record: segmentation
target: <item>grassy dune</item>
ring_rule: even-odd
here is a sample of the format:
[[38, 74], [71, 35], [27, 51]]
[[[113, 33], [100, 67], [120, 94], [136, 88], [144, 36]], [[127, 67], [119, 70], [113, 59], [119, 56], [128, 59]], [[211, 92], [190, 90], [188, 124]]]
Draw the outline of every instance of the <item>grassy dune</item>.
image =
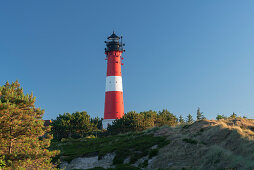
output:
[[161, 149], [155, 161], [154, 160], [150, 168], [178, 169], [186, 168], [187, 169], [222, 169], [226, 168], [231, 169], [231, 168], [244, 169], [254, 169], [254, 121], [252, 120], [237, 118], [239, 119], [223, 120], [218, 121], [212, 120], [205, 120], [196, 122], [191, 125], [180, 126], [172, 128], [169, 127], [161, 129], [155, 132], [155, 136], [167, 136], [169, 140], [173, 142]]
[[[60, 156], [62, 160], [69, 161], [77, 157], [82, 157], [96, 155], [102, 156], [108, 153], [116, 152], [116, 155], [113, 163], [117, 167], [124, 167], [123, 163], [125, 159], [130, 158], [129, 165], [134, 166], [138, 166], [138, 168], [152, 169], [202, 169], [206, 170], [213, 169], [230, 169], [234, 168], [239, 169], [254, 169], [254, 121], [252, 120], [236, 118], [238, 119], [221, 120], [217, 121], [213, 120], [206, 120], [198, 121], [190, 125], [181, 125], [174, 127], [164, 127], [149, 129], [139, 133], [130, 133], [100, 138], [68, 139], [59, 143], [55, 143], [53, 147], [62, 151]], [[134, 163], [141, 158], [145, 158], [143, 162], [136, 164]]]

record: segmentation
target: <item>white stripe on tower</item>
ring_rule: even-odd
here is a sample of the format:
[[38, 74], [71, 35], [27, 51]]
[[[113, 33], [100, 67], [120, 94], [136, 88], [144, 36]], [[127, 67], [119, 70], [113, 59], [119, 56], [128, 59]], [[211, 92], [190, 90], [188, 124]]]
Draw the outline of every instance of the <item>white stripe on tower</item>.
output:
[[122, 82], [122, 76], [107, 76], [106, 79], [106, 88], [105, 90], [106, 92], [111, 91], [121, 91], [121, 92], [123, 91]]

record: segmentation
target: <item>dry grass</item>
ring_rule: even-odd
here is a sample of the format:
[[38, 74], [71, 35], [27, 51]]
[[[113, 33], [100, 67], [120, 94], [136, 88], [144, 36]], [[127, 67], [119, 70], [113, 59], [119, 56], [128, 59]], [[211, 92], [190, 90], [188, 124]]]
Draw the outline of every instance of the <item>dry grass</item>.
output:
[[233, 168], [242, 169], [254, 169], [254, 121], [252, 120], [237, 118], [238, 119], [220, 120], [219, 121], [213, 120], [205, 120], [196, 122], [191, 125], [180, 126], [176, 127], [169, 127], [159, 128], [154, 131], [155, 136], [166, 136], [172, 142], [160, 150], [159, 154], [149, 167], [149, 169], [155, 169], [159, 168], [170, 169], [180, 169], [184, 168], [189, 169], [206, 169], [204, 170], [215, 169]]

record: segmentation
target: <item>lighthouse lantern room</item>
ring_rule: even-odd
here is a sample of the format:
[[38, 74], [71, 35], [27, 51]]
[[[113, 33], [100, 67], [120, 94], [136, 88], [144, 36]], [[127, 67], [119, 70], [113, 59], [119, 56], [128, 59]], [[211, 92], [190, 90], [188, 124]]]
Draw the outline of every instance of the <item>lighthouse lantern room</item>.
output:
[[105, 130], [108, 126], [108, 124], [112, 124], [113, 120], [121, 118], [124, 114], [124, 110], [123, 93], [122, 80], [121, 65], [123, 65], [122, 60], [122, 54], [125, 50], [123, 48], [124, 44], [122, 42], [122, 36], [121, 38], [116, 35], [113, 30], [113, 34], [108, 37], [108, 41], [105, 41], [106, 45], [105, 51], [107, 63], [107, 75], [106, 79], [105, 98], [104, 119], [102, 123]]

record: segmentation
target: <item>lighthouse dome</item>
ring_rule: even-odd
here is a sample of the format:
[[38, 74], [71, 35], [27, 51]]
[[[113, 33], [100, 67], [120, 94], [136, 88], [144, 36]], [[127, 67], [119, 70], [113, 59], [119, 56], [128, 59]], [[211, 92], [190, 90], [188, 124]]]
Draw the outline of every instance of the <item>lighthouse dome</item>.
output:
[[114, 32], [113, 30], [112, 36], [111, 34], [108, 38], [110, 40], [117, 40], [115, 39], [119, 40], [121, 38], [117, 36]]
[[113, 30], [112, 36], [111, 34], [107, 39], [110, 41], [105, 41], [107, 48], [105, 48], [105, 52], [114, 51], [124, 51], [123, 47], [124, 45], [122, 42], [122, 36], [121, 38], [121, 42], [119, 42], [120, 38], [120, 37], [117, 36]]

